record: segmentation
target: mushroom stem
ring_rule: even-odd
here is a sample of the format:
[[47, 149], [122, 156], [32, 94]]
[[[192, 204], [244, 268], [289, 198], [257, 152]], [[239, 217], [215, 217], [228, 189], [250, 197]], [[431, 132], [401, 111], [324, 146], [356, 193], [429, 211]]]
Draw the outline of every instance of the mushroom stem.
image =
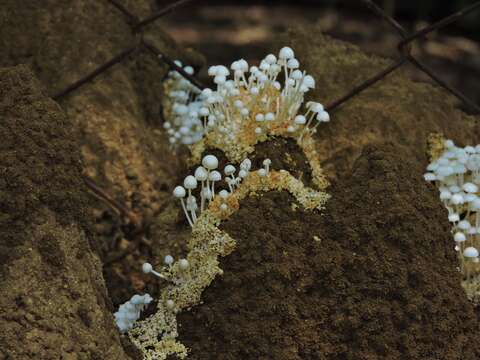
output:
[[181, 200], [182, 207], [188, 222], [191, 227], [193, 227], [193, 225], [192, 220], [191, 220], [185, 205], [184, 199], [182, 197]]

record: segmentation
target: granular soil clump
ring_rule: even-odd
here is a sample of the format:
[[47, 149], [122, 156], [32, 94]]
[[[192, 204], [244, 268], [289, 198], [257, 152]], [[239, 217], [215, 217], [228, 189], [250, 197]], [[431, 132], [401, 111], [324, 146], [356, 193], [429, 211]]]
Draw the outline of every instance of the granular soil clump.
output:
[[437, 199], [436, 189], [423, 181], [421, 169], [395, 146], [367, 146], [348, 176], [339, 178], [330, 190], [331, 197], [323, 214], [303, 211], [290, 194], [273, 192], [243, 201], [238, 212], [220, 226], [237, 241], [237, 250], [220, 262], [225, 274], [204, 291], [201, 305], [179, 315], [180, 340], [191, 349], [191, 359], [413, 359], [472, 360], [480, 358], [479, 331], [477, 318], [460, 285], [460, 275], [456, 270], [456, 260], [445, 210]]
[[38, 81], [25, 65], [0, 69], [0, 189], [0, 228], [2, 232], [0, 243], [0, 359], [131, 359], [123, 348], [112, 314], [112, 309], [102, 275], [102, 268], [95, 247], [96, 243], [91, 226], [88, 211], [92, 204], [82, 179], [82, 165], [78, 140], [78, 130], [57, 104], [45, 95]]

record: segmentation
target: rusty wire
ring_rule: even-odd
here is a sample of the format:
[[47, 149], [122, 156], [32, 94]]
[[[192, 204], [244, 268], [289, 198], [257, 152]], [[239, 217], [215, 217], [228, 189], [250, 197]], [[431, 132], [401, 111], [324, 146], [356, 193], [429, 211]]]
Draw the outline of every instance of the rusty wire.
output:
[[480, 1], [477, 2], [431, 25], [410, 34], [393, 18], [371, 0], [362, 0], [363, 3], [375, 14], [381, 18], [395, 30], [400, 35], [401, 39], [396, 46], [400, 56], [392, 65], [356, 86], [346, 94], [330, 103], [325, 107], [327, 111], [333, 111], [347, 101], [384, 78], [404, 65], [408, 63], [414, 66], [419, 70], [427, 75], [438, 85], [458, 98], [476, 112], [480, 114], [480, 106], [470, 99], [460, 91], [447, 84], [442, 78], [413, 56], [411, 52], [411, 44], [415, 41], [426, 36], [427, 34], [445, 27], [474, 11], [480, 9]]
[[[142, 40], [137, 44], [129, 46], [117, 55], [98, 67], [88, 74], [79, 79], [60, 91], [51, 95], [54, 100], [60, 100], [82, 86], [92, 81], [97, 77], [115, 65], [124, 61], [131, 55], [138, 54], [138, 50], [145, 48], [159, 60], [168, 65], [169, 68], [178, 72], [195, 86], [201, 89], [206, 87], [197, 79], [184, 71], [182, 67], [177, 66], [175, 62], [157, 48], [154, 44]], [[125, 16], [130, 27], [133, 33], [142, 32], [145, 27], [183, 5], [193, 0], [178, 0], [140, 21], [137, 16], [116, 0], [105, 0]]]

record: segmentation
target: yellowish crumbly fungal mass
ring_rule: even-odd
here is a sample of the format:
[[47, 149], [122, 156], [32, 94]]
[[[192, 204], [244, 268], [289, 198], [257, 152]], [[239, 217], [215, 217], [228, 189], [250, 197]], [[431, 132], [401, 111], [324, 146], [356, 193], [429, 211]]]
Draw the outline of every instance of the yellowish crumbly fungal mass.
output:
[[[190, 265], [186, 271], [180, 269], [177, 262], [171, 268], [165, 270], [164, 275], [173, 280], [172, 284], [165, 288], [161, 293], [156, 314], [138, 323], [129, 333], [130, 338], [135, 345], [143, 351], [145, 359], [159, 360], [164, 359], [170, 354], [175, 354], [183, 359], [187, 354], [185, 346], [174, 339], [178, 336], [175, 312], [185, 310], [199, 303], [204, 289], [209, 286], [216, 276], [222, 272], [219, 266], [219, 257], [227, 256], [235, 249], [236, 241], [218, 228], [221, 221], [231, 216], [239, 207], [240, 201], [248, 196], [274, 190], [290, 192], [306, 210], [322, 210], [329, 197], [327, 193], [305, 187], [303, 183], [284, 170], [276, 171], [271, 170], [264, 178], [253, 171], [228, 198], [228, 209], [224, 211], [220, 209], [221, 198], [217, 197], [211, 202], [207, 210], [202, 213], [193, 226], [191, 238], [188, 243], [189, 253], [187, 259]], [[173, 300], [175, 307], [173, 311], [166, 306], [167, 300]], [[161, 340], [157, 340], [158, 333], [162, 335]]]
[[[197, 217], [196, 213], [198, 206], [189, 192], [185, 206], [186, 191], [196, 187], [196, 181], [178, 188], [174, 195], [180, 199], [187, 218], [192, 227], [192, 235], [188, 243], [188, 268], [181, 269], [178, 262], [163, 269], [161, 275], [171, 281], [160, 294], [156, 313], [143, 321], [138, 322], [128, 334], [133, 343], [140, 349], [147, 360], [163, 360], [173, 353], [182, 359], [187, 357], [187, 348], [178, 341], [176, 312], [184, 311], [201, 302], [202, 293], [222, 271], [219, 267], [219, 257], [227, 256], [235, 250], [236, 241], [218, 228], [220, 223], [234, 214], [239, 208], [241, 199], [271, 191], [289, 191], [306, 210], [321, 212], [330, 196], [324, 191], [329, 184], [322, 171], [312, 135], [316, 132], [317, 124], [331, 120], [320, 103], [310, 102], [304, 115], [298, 114], [303, 103], [304, 93], [315, 86], [314, 78], [299, 70], [292, 48], [281, 48], [278, 58], [270, 53], [258, 67], [249, 67], [244, 59], [232, 63], [233, 80], [226, 80], [230, 70], [222, 66], [210, 67], [209, 72], [217, 86], [216, 90], [205, 89], [201, 92], [183, 80], [174, 71], [165, 86], [166, 98], [164, 104], [165, 126], [172, 146], [181, 143], [190, 146], [192, 164], [200, 164], [202, 153], [207, 149], [218, 149], [224, 152], [230, 162], [239, 163], [254, 151], [255, 145], [275, 137], [293, 138], [304, 153], [312, 170], [313, 182], [317, 189], [309, 188], [285, 170], [272, 170], [267, 167], [256, 171], [242, 170], [249, 175], [237, 178], [241, 182], [232, 186], [226, 197], [215, 196], [212, 200], [209, 186], [205, 190], [200, 207], [203, 211]], [[276, 76], [285, 76], [283, 88]], [[203, 210], [204, 199], [208, 199], [208, 206]]]

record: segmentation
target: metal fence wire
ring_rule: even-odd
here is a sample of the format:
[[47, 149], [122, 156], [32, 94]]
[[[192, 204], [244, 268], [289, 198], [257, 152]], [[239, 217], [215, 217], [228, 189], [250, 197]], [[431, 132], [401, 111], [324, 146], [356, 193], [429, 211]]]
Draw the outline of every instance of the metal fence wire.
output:
[[[396, 46], [399, 55], [390, 66], [380, 71], [375, 75], [354, 87], [344, 95], [333, 101], [324, 108], [330, 113], [352, 98], [406, 64], [411, 64], [431, 78], [437, 84], [452, 94], [464, 103], [473, 112], [480, 113], [480, 106], [470, 99], [460, 91], [447, 84], [440, 76], [413, 56], [411, 51], [413, 42], [423, 38], [430, 33], [443, 28], [457, 21], [473, 11], [480, 10], [480, 1], [473, 4], [431, 25], [410, 34], [393, 18], [371, 0], [360, 0], [371, 12], [386, 22], [399, 36], [399, 40]], [[60, 100], [94, 79], [115, 65], [124, 61], [131, 55], [135, 55], [139, 49], [143, 47], [160, 61], [168, 65], [171, 70], [175, 70], [200, 89], [206, 88], [199, 80], [185, 72], [182, 67], [177, 66], [174, 61], [161, 52], [156, 46], [142, 38], [139, 43], [128, 47], [105, 63], [99, 66], [93, 71], [68, 86], [64, 89], [52, 95], [53, 100]], [[143, 19], [140, 19], [117, 0], [105, 0], [124, 15], [126, 21], [131, 28], [132, 32], [143, 34], [145, 27], [192, 0], [180, 0], [173, 3]]]

